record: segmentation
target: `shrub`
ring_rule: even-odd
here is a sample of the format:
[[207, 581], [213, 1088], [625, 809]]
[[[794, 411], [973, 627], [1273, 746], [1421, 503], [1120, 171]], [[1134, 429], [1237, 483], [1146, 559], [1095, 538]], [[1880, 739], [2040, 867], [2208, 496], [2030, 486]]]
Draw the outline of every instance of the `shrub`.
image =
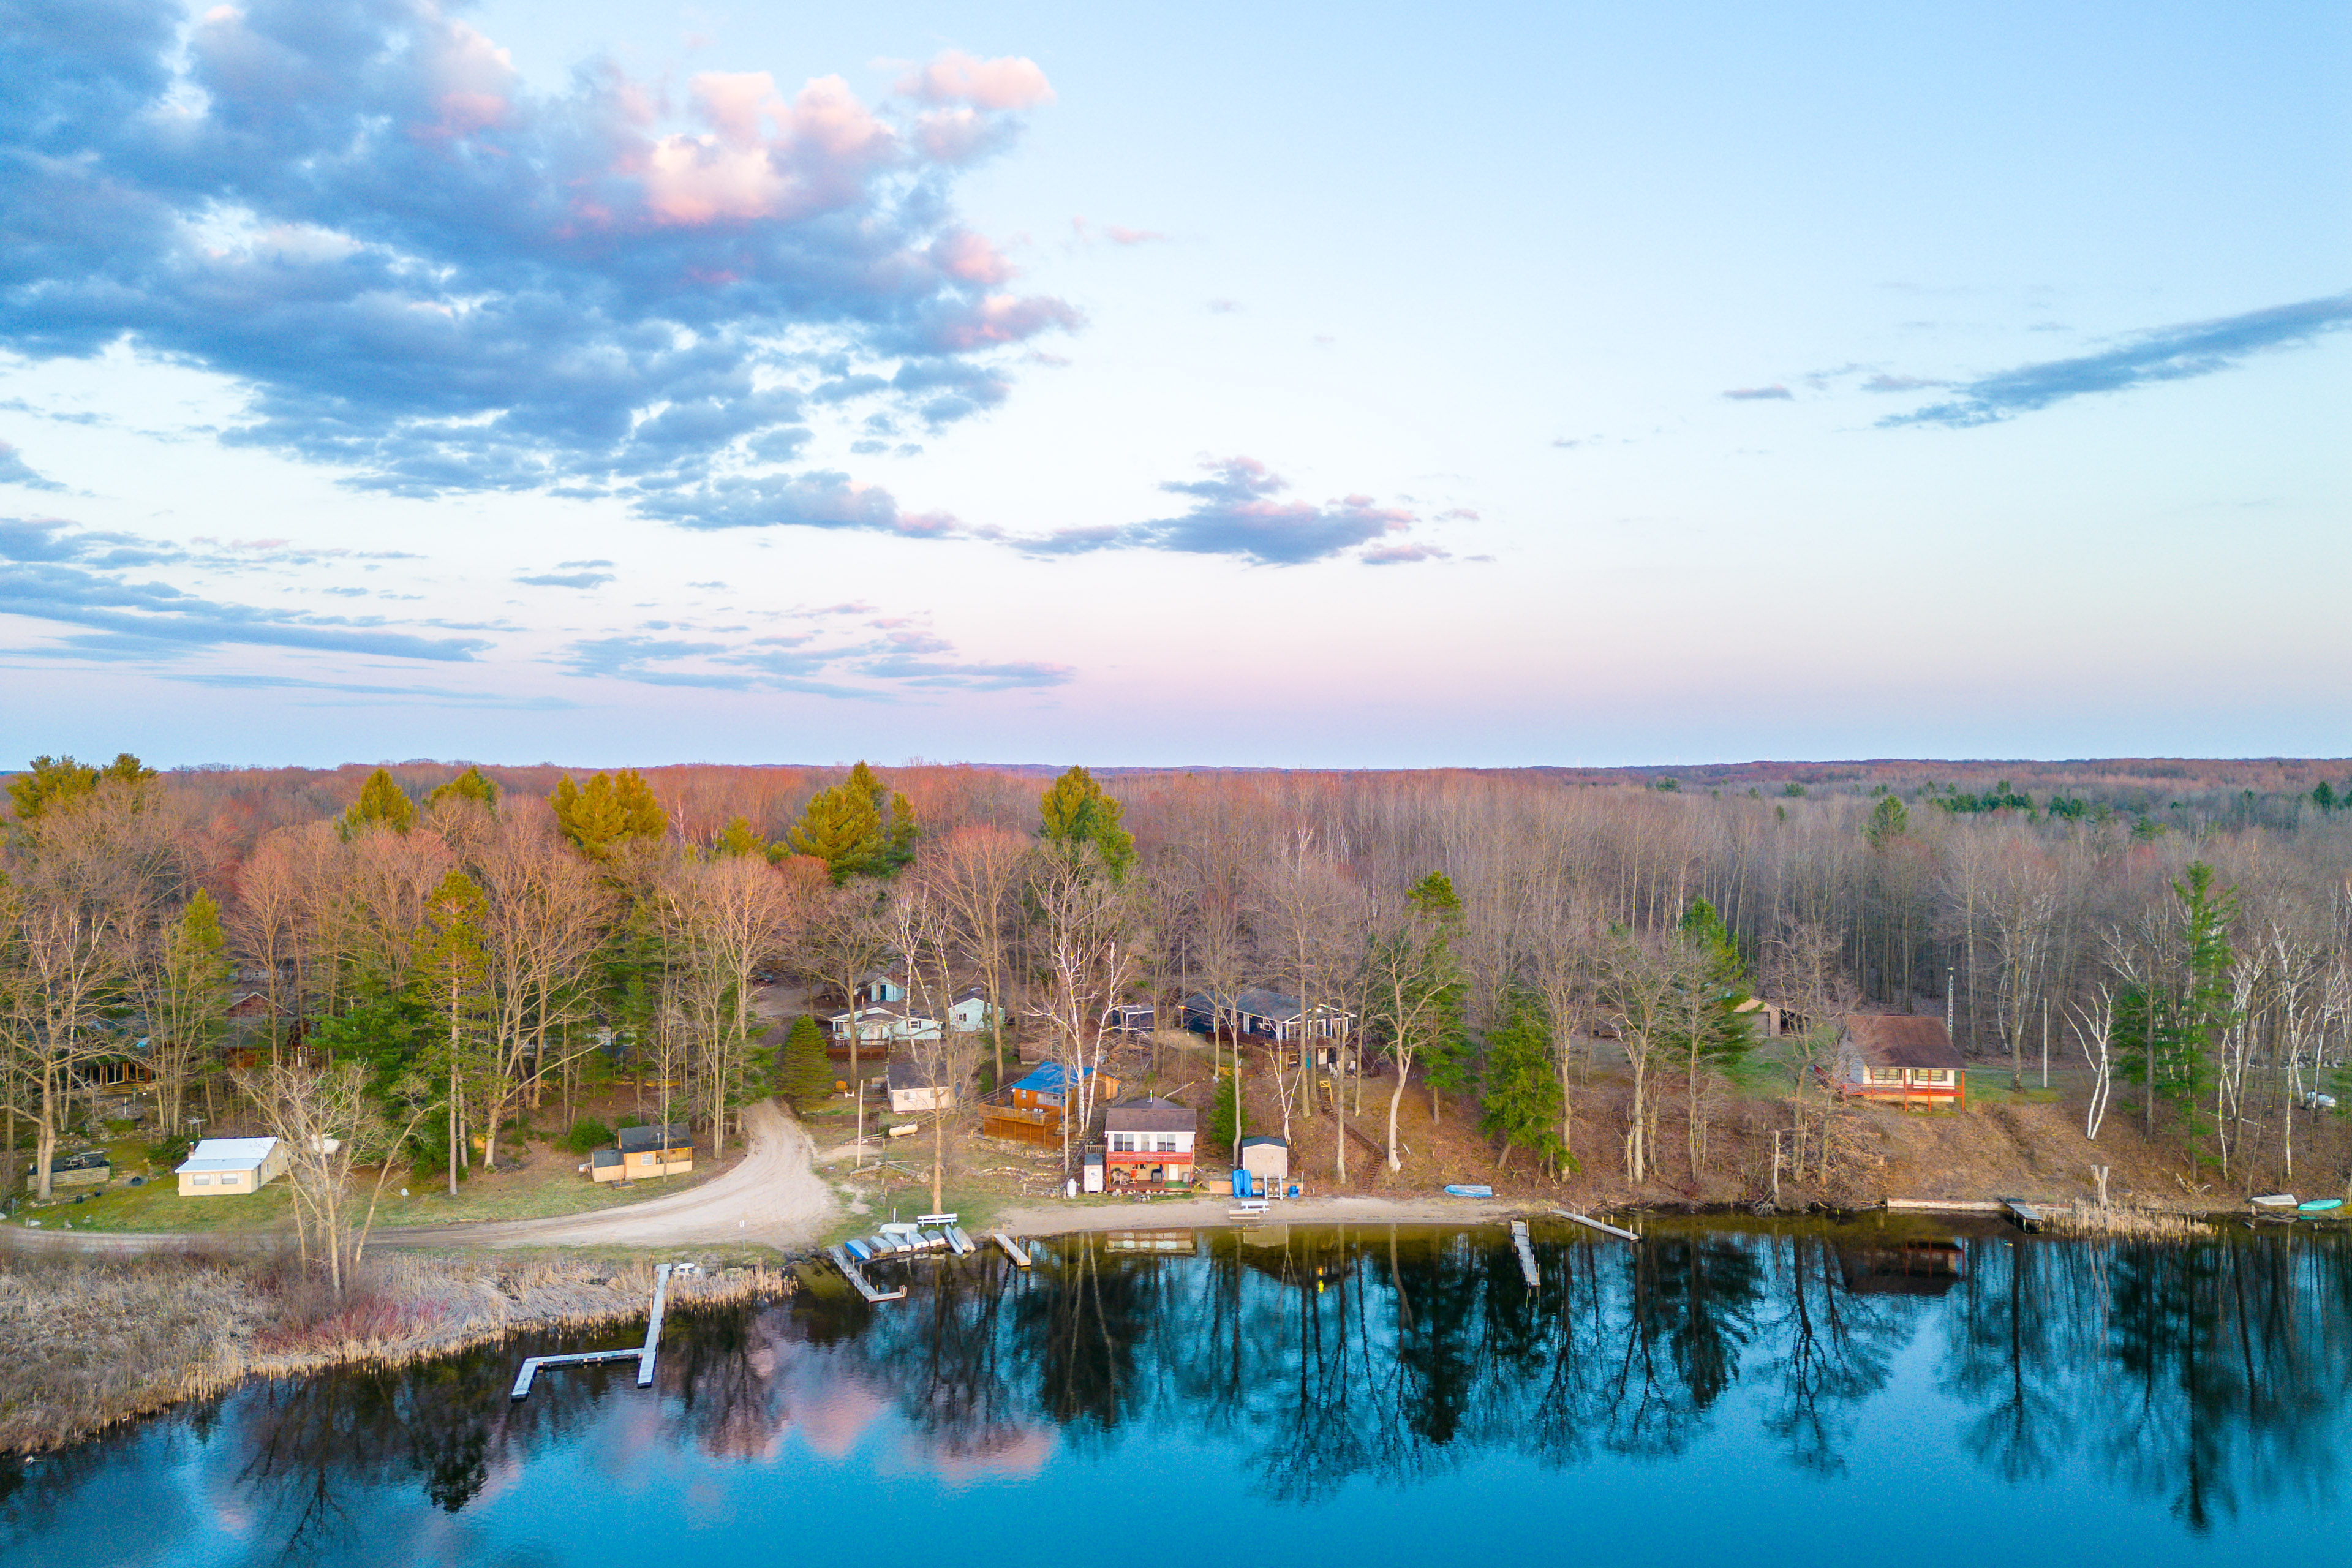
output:
[[600, 1121], [591, 1118], [583, 1118], [574, 1121], [565, 1140], [565, 1145], [572, 1153], [585, 1155], [614, 1142], [614, 1131]]

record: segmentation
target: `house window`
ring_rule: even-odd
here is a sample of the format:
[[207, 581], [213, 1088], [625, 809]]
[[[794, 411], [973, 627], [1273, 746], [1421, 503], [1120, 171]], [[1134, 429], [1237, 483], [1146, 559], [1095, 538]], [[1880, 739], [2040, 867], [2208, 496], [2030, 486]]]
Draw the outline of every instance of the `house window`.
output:
[[204, 1173], [195, 1173], [191, 1175], [191, 1184], [200, 1186], [211, 1185], [213, 1179], [211, 1175]]
[[1135, 1135], [1127, 1133], [1113, 1133], [1110, 1137], [1111, 1152], [1125, 1153], [1137, 1152]]
[[234, 1173], [223, 1173], [220, 1178], [220, 1184], [224, 1186], [234, 1186], [241, 1184], [241, 1175]]
[[1951, 1081], [1949, 1069], [1921, 1069], [1916, 1074], [1916, 1081], [1927, 1084], [1946, 1084]]
[[1176, 1135], [1171, 1134], [1161, 1134], [1157, 1141], [1157, 1152], [1164, 1153], [1176, 1152], [1178, 1147]]
[[1885, 1084], [1901, 1084], [1904, 1080], [1903, 1068], [1871, 1068], [1867, 1072], [1867, 1082]]

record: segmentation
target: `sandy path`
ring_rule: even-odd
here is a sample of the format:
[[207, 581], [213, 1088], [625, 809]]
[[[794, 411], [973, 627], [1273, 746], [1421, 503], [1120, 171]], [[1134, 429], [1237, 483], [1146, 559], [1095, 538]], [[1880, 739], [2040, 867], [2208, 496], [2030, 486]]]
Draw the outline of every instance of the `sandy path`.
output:
[[747, 1107], [744, 1119], [751, 1143], [749, 1152], [732, 1170], [688, 1192], [596, 1213], [521, 1221], [467, 1224], [379, 1231], [371, 1244], [407, 1247], [562, 1246], [654, 1247], [691, 1243], [754, 1242], [786, 1249], [807, 1246], [830, 1225], [838, 1205], [830, 1186], [812, 1170], [812, 1140], [772, 1100]]
[[[599, 1246], [650, 1247], [703, 1243], [758, 1243], [786, 1250], [808, 1246], [831, 1225], [839, 1205], [831, 1188], [812, 1168], [813, 1144], [806, 1132], [771, 1100], [745, 1109], [750, 1151], [733, 1169], [689, 1191], [594, 1213], [530, 1220], [377, 1229], [369, 1247], [427, 1248]], [[278, 1245], [285, 1237], [222, 1233], [78, 1232], [13, 1225], [0, 1227], [0, 1247], [116, 1253]]]

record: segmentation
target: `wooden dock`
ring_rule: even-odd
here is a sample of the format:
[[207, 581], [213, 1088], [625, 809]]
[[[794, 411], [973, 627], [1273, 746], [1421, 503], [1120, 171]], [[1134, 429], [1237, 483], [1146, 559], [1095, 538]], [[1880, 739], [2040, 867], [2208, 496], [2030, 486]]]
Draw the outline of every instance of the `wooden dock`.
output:
[[1540, 1279], [1538, 1268], [1532, 1251], [1528, 1225], [1524, 1220], [1514, 1219], [1510, 1223], [1512, 1237], [1525, 1281], [1530, 1290], [1538, 1289]]
[[1638, 1244], [1642, 1238], [1637, 1233], [1570, 1211], [1556, 1211], [1561, 1216], [1578, 1224], [1633, 1244]]
[[656, 1268], [656, 1282], [646, 1336], [642, 1346], [525, 1358], [509, 1394], [513, 1400], [520, 1401], [530, 1393], [536, 1376], [541, 1369], [634, 1359], [638, 1364], [636, 1386], [650, 1387], [654, 1381], [656, 1351], [666, 1304], [666, 1289], [674, 1267], [665, 1263]]
[[1966, 1213], [2001, 1214], [2007, 1211], [2004, 1200], [1990, 1199], [1909, 1199], [1889, 1198], [1883, 1203], [1885, 1209], [1895, 1212]]
[[2017, 1199], [2002, 1199], [2001, 1205], [2011, 1217], [2021, 1228], [2029, 1232], [2039, 1232], [2044, 1226], [2044, 1216], [2035, 1206]]
[[865, 1277], [861, 1269], [842, 1247], [835, 1245], [827, 1248], [827, 1252], [845, 1277], [869, 1305], [903, 1299], [907, 1294], [907, 1288], [903, 1286], [893, 1291], [886, 1292], [880, 1290]]
[[1019, 1246], [1003, 1231], [991, 1233], [991, 1237], [1002, 1249], [1015, 1266], [1024, 1269], [1032, 1267], [1032, 1259], [1029, 1254]]

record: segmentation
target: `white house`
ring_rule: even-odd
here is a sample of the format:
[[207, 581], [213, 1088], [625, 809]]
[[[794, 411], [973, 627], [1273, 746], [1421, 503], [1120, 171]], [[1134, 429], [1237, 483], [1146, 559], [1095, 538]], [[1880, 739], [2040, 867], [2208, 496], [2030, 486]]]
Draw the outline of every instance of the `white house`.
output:
[[[854, 1036], [861, 1047], [938, 1039], [941, 1020], [903, 1000], [874, 1004], [831, 1016], [826, 1022], [836, 1042], [847, 1042]], [[968, 990], [945, 1010], [949, 1028], [960, 1034], [976, 1033], [987, 1026], [991, 1014], [984, 992]]]
[[277, 1138], [206, 1139], [197, 1142], [188, 1160], [176, 1168], [180, 1195], [238, 1195], [255, 1193], [288, 1170], [288, 1155]]
[[1197, 1116], [1192, 1110], [1162, 1099], [1148, 1097], [1112, 1105], [1106, 1110], [1104, 1121], [1109, 1183], [1113, 1189], [1187, 1185], [1192, 1178]]
[[908, 1057], [898, 1056], [891, 1058], [887, 1068], [887, 1084], [890, 1110], [895, 1114], [952, 1109], [955, 1100], [954, 1087], [936, 1084], [919, 1064]]

